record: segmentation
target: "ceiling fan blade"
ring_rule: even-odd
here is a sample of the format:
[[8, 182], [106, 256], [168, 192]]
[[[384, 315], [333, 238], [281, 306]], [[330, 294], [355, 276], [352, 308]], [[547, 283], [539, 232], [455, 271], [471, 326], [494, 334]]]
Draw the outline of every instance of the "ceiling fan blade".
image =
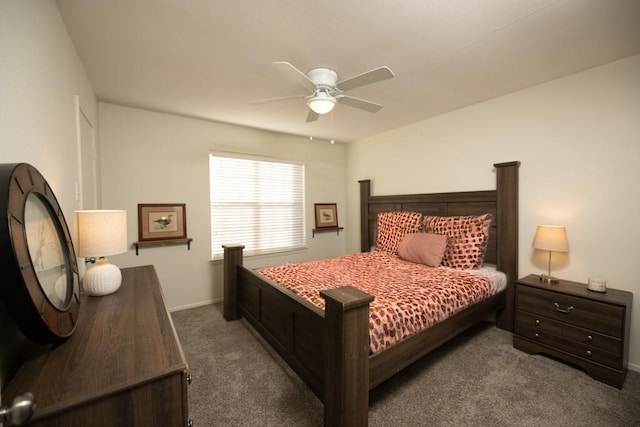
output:
[[310, 109], [306, 119], [306, 122], [312, 122], [317, 120], [319, 116], [317, 113]]
[[249, 104], [259, 104], [277, 101], [289, 100], [294, 99], [304, 99], [308, 96], [306, 95], [292, 95], [290, 96], [278, 97], [259, 100], [249, 102], [251, 103]]
[[386, 66], [382, 66], [374, 69], [351, 77], [337, 83], [336, 86], [339, 90], [345, 91], [384, 80], [394, 77], [394, 74], [391, 69]]
[[379, 104], [369, 101], [345, 95], [341, 95], [336, 98], [339, 103], [364, 110], [374, 113], [378, 112], [383, 106]]
[[315, 84], [308, 76], [293, 65], [288, 62], [282, 61], [277, 61], [272, 64], [287, 74], [295, 80], [300, 85], [308, 90], [313, 91], [315, 87]]

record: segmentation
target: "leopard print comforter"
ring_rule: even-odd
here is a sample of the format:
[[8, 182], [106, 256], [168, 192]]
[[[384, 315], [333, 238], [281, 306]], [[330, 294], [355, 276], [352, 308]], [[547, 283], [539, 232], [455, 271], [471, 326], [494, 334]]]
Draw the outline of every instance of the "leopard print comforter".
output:
[[495, 284], [488, 278], [465, 271], [447, 268], [435, 268], [402, 260], [396, 256], [379, 251], [375, 252], [351, 254], [336, 258], [309, 262], [287, 264], [258, 270], [259, 273], [294, 292], [324, 310], [324, 299], [320, 296], [319, 291], [347, 285], [353, 286], [373, 295], [375, 299], [370, 305], [370, 352], [375, 353], [396, 343], [451, 316], [469, 306], [493, 295], [496, 291]]

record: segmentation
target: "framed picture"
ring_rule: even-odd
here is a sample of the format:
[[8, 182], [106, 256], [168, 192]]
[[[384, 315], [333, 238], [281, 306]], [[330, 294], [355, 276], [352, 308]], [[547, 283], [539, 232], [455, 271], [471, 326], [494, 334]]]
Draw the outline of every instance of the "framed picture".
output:
[[138, 204], [138, 237], [140, 242], [149, 241], [179, 239], [187, 238], [186, 221], [186, 208], [185, 204]]
[[338, 227], [337, 209], [337, 205], [334, 203], [325, 203], [321, 204], [317, 203], [315, 205], [315, 225], [316, 229], [334, 227]]

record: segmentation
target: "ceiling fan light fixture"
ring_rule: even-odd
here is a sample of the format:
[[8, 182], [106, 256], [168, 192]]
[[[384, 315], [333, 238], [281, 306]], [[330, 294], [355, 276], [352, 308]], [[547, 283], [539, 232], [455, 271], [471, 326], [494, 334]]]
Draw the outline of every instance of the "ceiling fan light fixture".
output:
[[331, 111], [334, 107], [336, 102], [334, 98], [329, 95], [325, 92], [317, 92], [314, 96], [307, 101], [307, 104], [311, 110], [320, 115], [325, 114]]

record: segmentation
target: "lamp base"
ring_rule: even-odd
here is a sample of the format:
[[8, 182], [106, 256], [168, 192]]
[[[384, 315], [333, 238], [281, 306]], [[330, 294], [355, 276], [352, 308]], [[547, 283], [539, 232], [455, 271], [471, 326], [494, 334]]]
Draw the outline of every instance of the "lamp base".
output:
[[539, 276], [539, 280], [545, 283], [550, 284], [554, 284], [559, 283], [559, 279], [546, 274], [542, 274]]
[[122, 275], [120, 269], [116, 266], [109, 263], [107, 258], [99, 258], [94, 265], [85, 272], [83, 279], [83, 288], [86, 293], [92, 296], [104, 296], [116, 292], [120, 287], [122, 280]]

